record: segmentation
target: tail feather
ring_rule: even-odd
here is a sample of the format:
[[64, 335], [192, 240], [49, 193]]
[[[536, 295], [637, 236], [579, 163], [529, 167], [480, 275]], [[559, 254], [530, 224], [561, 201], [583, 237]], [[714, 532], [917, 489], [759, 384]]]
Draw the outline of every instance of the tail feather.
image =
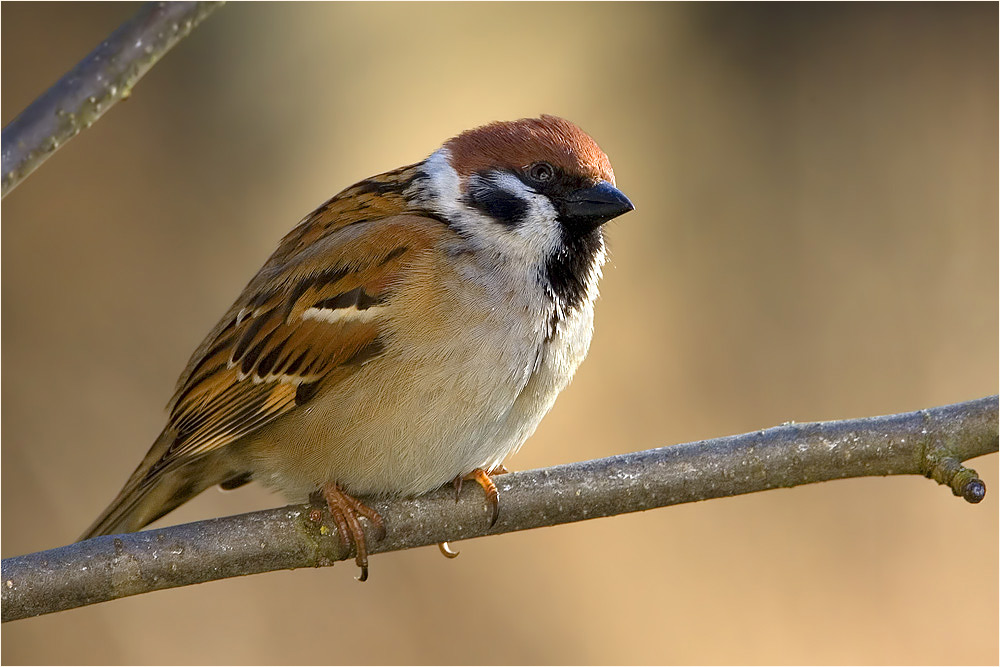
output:
[[97, 536], [137, 531], [166, 514], [211, 486], [221, 483], [240, 473], [223, 464], [219, 457], [208, 455], [193, 459], [183, 465], [153, 471], [174, 438], [165, 431], [158, 439], [117, 496], [77, 541], [83, 541]]

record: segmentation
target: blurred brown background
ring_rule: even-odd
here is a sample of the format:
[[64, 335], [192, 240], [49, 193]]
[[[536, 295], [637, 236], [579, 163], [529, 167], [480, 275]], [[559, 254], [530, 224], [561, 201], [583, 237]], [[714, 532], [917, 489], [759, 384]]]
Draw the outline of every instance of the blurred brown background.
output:
[[[790, 420], [813, 421], [907, 411], [996, 393], [998, 363], [997, 4], [804, 6], [569, 4], [249, 4], [225, 6], [152, 70], [131, 95], [3, 200], [2, 290], [3, 344], [2, 550], [4, 557], [66, 544], [82, 531], [118, 490], [163, 424], [163, 407], [188, 356], [287, 230], [323, 199], [361, 178], [423, 158], [451, 135], [486, 121], [555, 112], [575, 120], [611, 155], [619, 184], [639, 209], [608, 227], [613, 256], [606, 270], [591, 356], [511, 468], [524, 469], [758, 429]], [[433, 548], [373, 557], [371, 582], [356, 584], [354, 566], [270, 574], [157, 593], [3, 626], [2, 661], [22, 663], [997, 663], [998, 457], [974, 461], [992, 494], [972, 507], [924, 478], [845, 480], [461, 543], [462, 557], [449, 562]], [[134, 11], [137, 4], [2, 4], [2, 113], [4, 125]], [[225, 494], [211, 490], [167, 518], [175, 523], [284, 503], [258, 487]]]

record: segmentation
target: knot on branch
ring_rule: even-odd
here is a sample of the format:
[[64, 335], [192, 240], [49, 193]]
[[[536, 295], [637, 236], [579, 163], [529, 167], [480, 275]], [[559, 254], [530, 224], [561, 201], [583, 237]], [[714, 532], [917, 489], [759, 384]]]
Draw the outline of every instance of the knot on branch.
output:
[[985, 498], [986, 492], [985, 484], [974, 470], [963, 466], [960, 460], [954, 457], [946, 455], [936, 455], [932, 453], [927, 457], [930, 467], [925, 475], [943, 485], [949, 486], [952, 490], [954, 495], [963, 497], [968, 503], [979, 503]]

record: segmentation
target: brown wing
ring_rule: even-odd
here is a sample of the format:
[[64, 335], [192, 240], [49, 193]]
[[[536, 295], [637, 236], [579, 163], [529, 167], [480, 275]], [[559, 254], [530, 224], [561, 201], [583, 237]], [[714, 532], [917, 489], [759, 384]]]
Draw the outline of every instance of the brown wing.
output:
[[416, 169], [408, 167], [363, 181], [326, 202], [292, 230], [190, 359], [168, 408], [171, 416], [165, 429], [116, 497], [80, 539], [126, 530], [137, 530], [208, 487], [244, 472], [202, 457], [242, 437], [309, 401], [317, 390], [348, 375], [382, 350], [384, 315], [392, 309], [392, 294], [416, 256], [424, 254], [441, 236], [452, 233], [438, 221], [410, 213], [402, 194], [416, 175]]
[[444, 228], [438, 222], [413, 216], [398, 216], [330, 234], [294, 256], [293, 260], [280, 267], [266, 265], [192, 359], [171, 402], [168, 426], [175, 438], [152, 472], [233, 442], [308, 401], [323, 385], [338, 381], [383, 351], [382, 328], [394, 289], [415, 254], [427, 250]]
[[407, 213], [407, 204], [402, 194], [418, 173], [414, 165], [369, 178], [339, 193], [302, 220], [282, 241], [233, 306], [195, 352], [181, 376], [169, 406], [168, 430], [173, 440], [149, 474], [192, 456], [218, 448], [253, 431], [308, 400], [322, 383], [335, 381], [380, 351], [378, 315], [410, 255], [428, 246], [441, 225]]

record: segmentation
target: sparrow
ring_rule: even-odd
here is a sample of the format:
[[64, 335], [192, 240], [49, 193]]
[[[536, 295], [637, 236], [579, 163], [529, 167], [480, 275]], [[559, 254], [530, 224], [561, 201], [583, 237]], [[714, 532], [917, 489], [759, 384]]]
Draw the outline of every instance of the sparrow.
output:
[[329, 509], [345, 547], [354, 548], [362, 582], [368, 577], [367, 544], [360, 517], [365, 517], [380, 536], [385, 531], [381, 517], [356, 497], [415, 497], [455, 480], [474, 479], [484, 486], [497, 517], [498, 495], [489, 475], [532, 434], [588, 352], [605, 250], [602, 224], [635, 208], [616, 185], [609, 159], [589, 135], [564, 118], [545, 116], [490, 124], [460, 133], [420, 162], [362, 180], [322, 204], [290, 231], [189, 360], [168, 406], [168, 423], [118, 495], [80, 539], [139, 530], [214, 484], [230, 490], [254, 480], [296, 499], [320, 496]]

